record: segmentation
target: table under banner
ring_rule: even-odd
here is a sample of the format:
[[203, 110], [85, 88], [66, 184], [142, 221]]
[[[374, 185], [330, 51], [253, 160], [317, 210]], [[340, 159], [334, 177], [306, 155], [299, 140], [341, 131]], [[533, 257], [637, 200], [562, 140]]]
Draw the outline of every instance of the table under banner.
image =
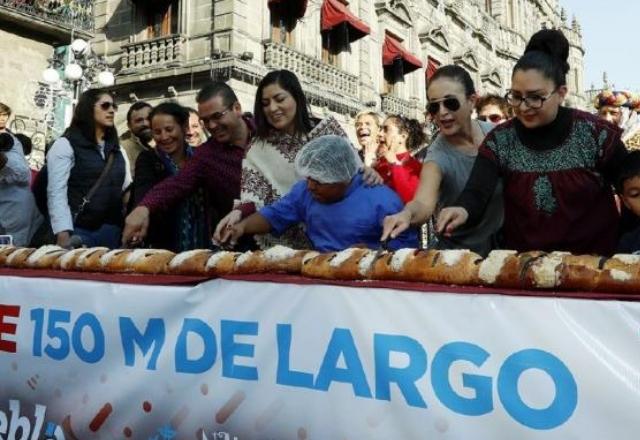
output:
[[640, 295], [516, 291], [394, 282], [322, 282], [295, 276], [259, 275], [206, 280], [198, 277], [116, 275], [1, 269], [0, 274], [0, 439], [34, 440], [39, 439], [323, 439], [487, 439], [637, 439], [640, 422]]

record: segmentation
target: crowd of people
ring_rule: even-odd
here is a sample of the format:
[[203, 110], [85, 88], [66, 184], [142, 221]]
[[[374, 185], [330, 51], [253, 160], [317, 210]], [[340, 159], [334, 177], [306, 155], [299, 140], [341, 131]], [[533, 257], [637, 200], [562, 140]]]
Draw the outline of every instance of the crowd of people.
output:
[[617, 251], [640, 252], [640, 151], [629, 151], [640, 145], [640, 100], [627, 92], [604, 91], [595, 99], [595, 114], [566, 107], [569, 42], [559, 30], [543, 30], [534, 34], [513, 70], [508, 94], [479, 96], [469, 73], [457, 65], [444, 65], [428, 81], [426, 119], [438, 128], [432, 136], [419, 121], [400, 115], [363, 111], [355, 117], [356, 141], [352, 144], [336, 118], [314, 119], [297, 76], [288, 70], [271, 71], [258, 85], [252, 114], [244, 112], [232, 87], [219, 81], [208, 84], [196, 95], [197, 111], [168, 100], [155, 106], [139, 100], [127, 110], [127, 133], [119, 139], [115, 126], [116, 103], [111, 92], [94, 88], [81, 94], [68, 129], [48, 148], [45, 165], [34, 177], [25, 160], [29, 142], [6, 128], [12, 109], [0, 103], [0, 226], [18, 245], [55, 243], [61, 246], [150, 247], [180, 251], [204, 248], [264, 249], [279, 244], [298, 249], [340, 250], [353, 246], [400, 248], [419, 247], [419, 228], [430, 224], [430, 239], [421, 245], [441, 249], [470, 249], [483, 255], [494, 249], [561, 251], [609, 255]]

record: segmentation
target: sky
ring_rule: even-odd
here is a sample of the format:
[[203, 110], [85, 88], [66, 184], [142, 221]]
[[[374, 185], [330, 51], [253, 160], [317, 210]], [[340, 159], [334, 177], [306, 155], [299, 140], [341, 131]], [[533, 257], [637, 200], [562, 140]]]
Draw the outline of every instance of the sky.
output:
[[559, 4], [566, 9], [569, 24], [573, 15], [576, 16], [582, 29], [583, 46], [586, 52], [584, 60], [585, 74], [584, 87], [589, 90], [592, 84], [598, 89], [602, 88], [602, 73], [606, 70], [610, 85], [615, 85], [616, 89], [623, 89], [640, 92], [640, 24], [638, 20], [640, 16], [640, 0], [559, 0]]

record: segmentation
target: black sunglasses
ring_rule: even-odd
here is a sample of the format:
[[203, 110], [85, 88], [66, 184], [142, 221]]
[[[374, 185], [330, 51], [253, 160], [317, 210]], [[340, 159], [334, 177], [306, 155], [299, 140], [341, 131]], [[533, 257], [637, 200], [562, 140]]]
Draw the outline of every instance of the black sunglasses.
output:
[[491, 114], [487, 115], [480, 115], [476, 118], [481, 121], [486, 121], [488, 120], [493, 123], [497, 123], [503, 119], [505, 118], [501, 115], [497, 114]]
[[446, 109], [450, 111], [454, 112], [460, 109], [461, 105], [460, 101], [454, 97], [450, 97], [436, 102], [432, 102], [428, 104], [426, 109], [429, 114], [434, 115], [438, 113], [440, 109], [440, 104], [443, 104]]
[[102, 110], [107, 111], [111, 108], [113, 108], [114, 111], [117, 111], [118, 107], [117, 103], [111, 102], [106, 101], [101, 103], [100, 102], [99, 106]]

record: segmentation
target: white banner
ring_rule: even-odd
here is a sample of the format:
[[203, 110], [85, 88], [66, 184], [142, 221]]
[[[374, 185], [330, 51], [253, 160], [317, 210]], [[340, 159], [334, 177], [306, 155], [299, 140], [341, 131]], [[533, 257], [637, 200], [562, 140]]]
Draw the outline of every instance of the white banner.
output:
[[234, 439], [534, 439], [637, 439], [640, 431], [640, 304], [628, 302], [398, 291], [382, 289], [213, 280], [195, 287], [163, 287], [31, 278], [7, 277], [0, 278], [0, 439]]

